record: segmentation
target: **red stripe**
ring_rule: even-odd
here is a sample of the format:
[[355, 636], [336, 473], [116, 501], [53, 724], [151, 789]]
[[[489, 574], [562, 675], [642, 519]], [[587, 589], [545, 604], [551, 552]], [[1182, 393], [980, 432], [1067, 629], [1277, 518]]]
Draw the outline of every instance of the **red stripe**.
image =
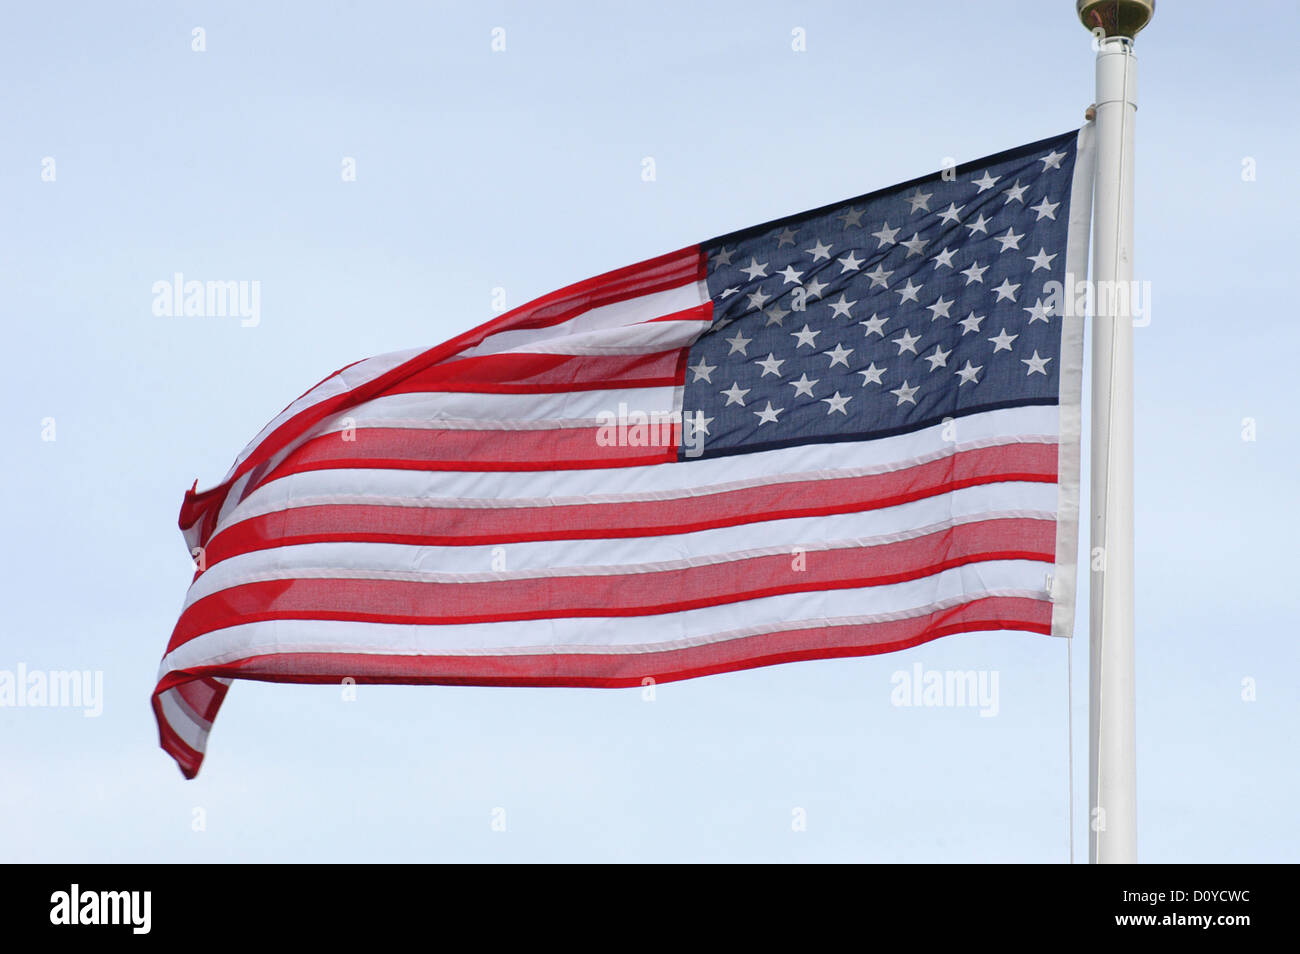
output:
[[[646, 447], [602, 446], [599, 426], [535, 430], [478, 430], [363, 427], [351, 432], [352, 440], [345, 440], [343, 432], [327, 434], [304, 442], [262, 480], [270, 480], [301, 472], [346, 468], [474, 471], [518, 471], [553, 470], [561, 460], [566, 469], [634, 466], [675, 461], [680, 440], [679, 427], [672, 425], [661, 429], [659, 445]], [[251, 484], [244, 496], [254, 490]]]
[[1059, 454], [1055, 444], [1012, 444], [959, 452], [949, 457], [884, 474], [774, 484], [670, 499], [532, 507], [413, 507], [361, 504], [295, 507], [247, 519], [224, 528], [205, 551], [206, 567], [242, 553], [274, 547], [323, 542], [381, 542], [431, 546], [481, 545], [552, 540], [647, 536], [689, 532], [763, 521], [856, 512], [888, 507], [966, 487], [1005, 481], [1054, 482]]
[[281, 619], [301, 619], [435, 625], [584, 617], [618, 617], [666, 614], [790, 593], [884, 585], [904, 582], [976, 562], [995, 560], [1054, 560], [1055, 520], [1004, 518], [967, 523], [910, 539], [864, 548], [859, 547], [768, 555], [676, 569], [596, 575], [554, 575], [541, 578], [444, 583], [440, 582], [337, 578], [324, 579], [298, 578], [254, 582], [227, 588], [196, 601], [181, 615], [168, 646], [168, 652], [204, 633], [240, 624]]
[[546, 295], [429, 350], [365, 384], [311, 406], [280, 425], [257, 446], [224, 483], [200, 494], [187, 491], [177, 523], [183, 530], [199, 524], [199, 545], [204, 545], [215, 529], [217, 516], [233, 481], [261, 466], [319, 422], [343, 410], [381, 394], [413, 374], [450, 358], [500, 331], [553, 325], [585, 310], [698, 281], [704, 276], [706, 266], [701, 247], [694, 245], [650, 260], [600, 275]]
[[949, 635], [971, 632], [1009, 630], [1051, 634], [1051, 601], [1005, 597], [987, 597], [910, 619], [844, 626], [800, 628], [733, 639], [678, 650], [627, 654], [549, 654], [496, 656], [407, 656], [348, 653], [291, 653], [257, 656], [220, 665], [171, 672], [160, 681], [153, 700], [164, 748], [175, 757], [187, 779], [196, 775], [203, 757], [184, 744], [162, 718], [156, 694], [197, 677], [216, 676], [285, 683], [336, 683], [348, 676], [359, 683], [615, 688], [645, 685], [647, 680], [660, 683], [789, 662], [880, 654], [908, 648]]
[[175, 689], [177, 693], [190, 707], [210, 724], [215, 717], [230, 687], [215, 680], [218, 673], [207, 673], [179, 680], [171, 680], [170, 675], [159, 683], [151, 700], [158, 726], [161, 747], [175, 759], [186, 778], [194, 778], [202, 762], [203, 753], [193, 749], [167, 721], [162, 710], [160, 694], [168, 689]]
[[191, 748], [169, 724], [162, 713], [159, 698], [155, 695], [152, 701], [159, 732], [159, 739], [161, 748], [174, 758], [185, 778], [192, 779], [196, 776], [203, 760], [203, 753]]
[[198, 718], [210, 724], [213, 718], [227, 687], [213, 679], [192, 681], [179, 689], [178, 695], [181, 702]]

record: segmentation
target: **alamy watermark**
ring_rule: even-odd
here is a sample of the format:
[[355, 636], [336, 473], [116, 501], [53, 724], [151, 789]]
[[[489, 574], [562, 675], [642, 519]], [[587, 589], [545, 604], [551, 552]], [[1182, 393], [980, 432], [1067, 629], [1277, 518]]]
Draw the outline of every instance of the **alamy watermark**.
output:
[[28, 669], [25, 663], [19, 663], [15, 671], [0, 669], [0, 708], [81, 708], [86, 718], [98, 718], [103, 712], [103, 671]]
[[92, 926], [111, 925], [129, 926], [135, 935], [149, 934], [151, 929], [151, 891], [108, 891], [83, 890], [79, 884], [73, 883], [67, 891], [56, 891], [50, 897], [51, 908], [49, 918], [51, 924], [58, 926], [88, 925]]
[[911, 670], [898, 670], [891, 675], [891, 704], [897, 707], [978, 708], [980, 717], [995, 717], [999, 711], [999, 671], [924, 670], [920, 663], [915, 663]]
[[702, 411], [689, 412], [656, 410], [652, 411], [630, 410], [627, 404], [621, 402], [616, 412], [603, 410], [597, 414], [596, 443], [602, 447], [674, 447], [681, 443], [686, 457], [695, 458], [702, 454], [711, 418], [705, 418]]
[[1095, 318], [1131, 317], [1134, 327], [1145, 327], [1151, 323], [1151, 283], [1147, 281], [1119, 282], [1115, 281], [1079, 279], [1072, 273], [1066, 273], [1064, 282], [1051, 281], [1044, 283], [1044, 294], [1048, 297], [1044, 305], [1047, 314], [1066, 317], [1085, 317], [1090, 314]]
[[242, 327], [255, 327], [260, 324], [260, 280], [254, 280], [188, 280], [178, 271], [170, 280], [159, 280], [152, 284], [153, 301], [152, 312], [157, 317], [238, 317]]

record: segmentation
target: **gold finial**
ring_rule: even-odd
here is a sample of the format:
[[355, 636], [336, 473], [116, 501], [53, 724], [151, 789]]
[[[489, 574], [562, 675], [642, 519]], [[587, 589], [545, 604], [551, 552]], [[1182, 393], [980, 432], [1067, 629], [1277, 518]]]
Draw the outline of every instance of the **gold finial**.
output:
[[1154, 15], [1155, 0], [1077, 0], [1076, 7], [1080, 20], [1089, 31], [1101, 29], [1106, 37], [1126, 37], [1131, 39], [1146, 26]]

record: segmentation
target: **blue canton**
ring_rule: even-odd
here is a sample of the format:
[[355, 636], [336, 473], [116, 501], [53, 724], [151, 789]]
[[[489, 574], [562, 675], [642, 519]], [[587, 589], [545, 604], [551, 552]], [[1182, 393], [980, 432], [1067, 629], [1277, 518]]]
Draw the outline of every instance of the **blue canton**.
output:
[[1077, 133], [1072, 132], [919, 180], [705, 242], [708, 291], [714, 306], [714, 325], [690, 348], [682, 408], [705, 429], [704, 457], [815, 442], [865, 439], [914, 430], [953, 417], [1009, 406], [1058, 403], [1061, 318], [1052, 312], [1047, 282], [1063, 282]]

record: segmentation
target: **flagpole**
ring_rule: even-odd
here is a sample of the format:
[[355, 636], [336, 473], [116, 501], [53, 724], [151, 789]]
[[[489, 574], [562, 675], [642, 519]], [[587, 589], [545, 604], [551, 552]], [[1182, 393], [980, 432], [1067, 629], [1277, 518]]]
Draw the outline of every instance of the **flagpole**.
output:
[[1134, 657], [1133, 334], [1131, 299], [1134, 191], [1133, 186], [1137, 69], [1132, 40], [1154, 14], [1154, 0], [1076, 0], [1079, 19], [1097, 38], [1095, 123], [1097, 158], [1094, 187], [1092, 374], [1090, 658], [1090, 863], [1136, 863], [1136, 749]]

